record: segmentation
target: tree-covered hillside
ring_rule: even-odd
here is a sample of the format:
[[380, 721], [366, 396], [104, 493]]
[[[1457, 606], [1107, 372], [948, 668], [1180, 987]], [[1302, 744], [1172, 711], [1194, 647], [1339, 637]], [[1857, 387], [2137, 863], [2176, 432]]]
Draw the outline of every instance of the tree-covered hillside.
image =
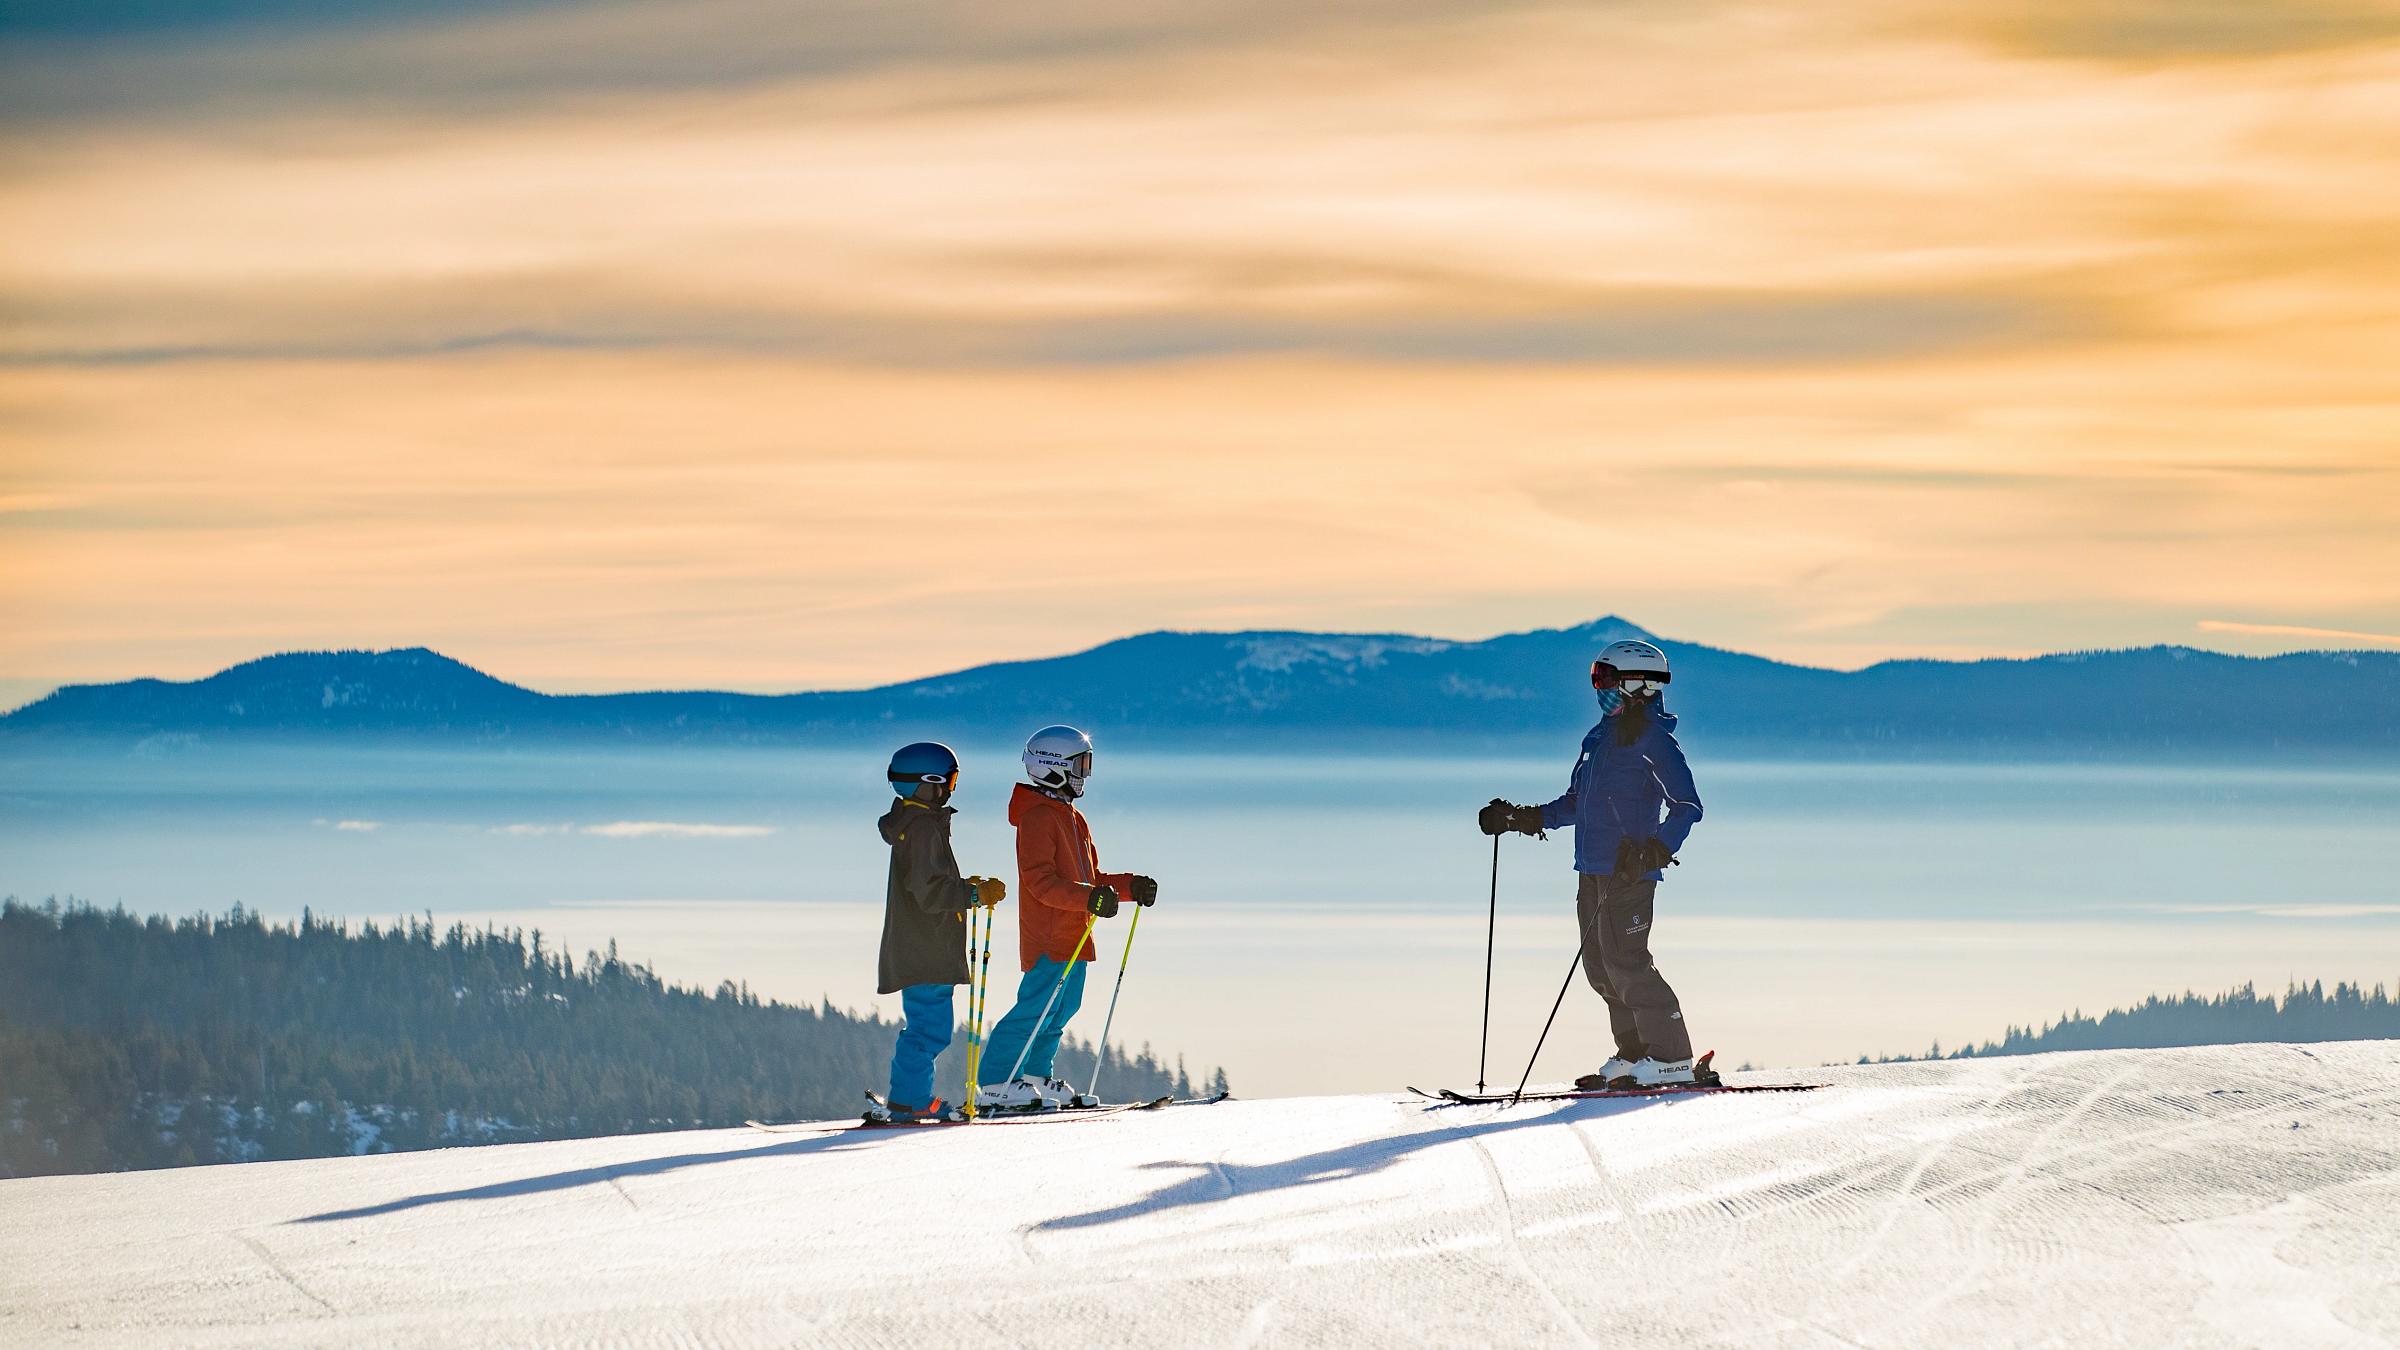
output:
[[[437, 929], [430, 916], [357, 929], [308, 917], [281, 927], [245, 912], [171, 920], [76, 904], [0, 902], [0, 1177], [412, 1149], [446, 1145], [736, 1125], [747, 1117], [834, 1118], [856, 1111], [862, 1088], [883, 1086], [896, 1024], [763, 1000], [731, 981], [709, 993], [670, 984], [611, 949], [576, 960], [517, 930]], [[1193, 1091], [1184, 1069], [1160, 1065], [1147, 1049], [1129, 1061], [1113, 1052], [1102, 1081], [1111, 1097]], [[962, 1047], [953, 1045], [938, 1080], [955, 1095]], [[1090, 1045], [1072, 1042], [1061, 1063], [1089, 1065]]]
[[2400, 1004], [2379, 984], [2370, 992], [2362, 985], [2338, 983], [2329, 994], [2322, 982], [2290, 986], [2280, 1000], [2249, 985], [2208, 998], [2189, 991], [2171, 998], [2152, 996], [2136, 1007], [2112, 1010], [2094, 1018], [2077, 1010], [2039, 1028], [2010, 1026], [2000, 1040], [1944, 1053], [1937, 1043], [1922, 1056], [1903, 1056], [1876, 1062], [2028, 1054], [2055, 1051], [2180, 1047], [2261, 1042], [2309, 1043], [2347, 1040], [2400, 1039]]

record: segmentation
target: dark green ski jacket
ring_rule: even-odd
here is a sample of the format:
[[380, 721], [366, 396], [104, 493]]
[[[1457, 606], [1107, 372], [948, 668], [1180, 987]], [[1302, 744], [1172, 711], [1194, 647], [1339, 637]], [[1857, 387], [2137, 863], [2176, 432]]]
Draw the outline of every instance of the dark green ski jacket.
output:
[[879, 963], [879, 994], [890, 994], [912, 985], [969, 983], [964, 915], [974, 899], [974, 890], [962, 877], [950, 844], [952, 809], [902, 799], [878, 821], [879, 831], [892, 848]]

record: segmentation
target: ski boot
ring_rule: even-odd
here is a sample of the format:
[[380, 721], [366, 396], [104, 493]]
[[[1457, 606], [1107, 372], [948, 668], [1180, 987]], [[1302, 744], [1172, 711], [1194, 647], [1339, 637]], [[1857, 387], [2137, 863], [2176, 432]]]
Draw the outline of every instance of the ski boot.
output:
[[870, 1094], [871, 1104], [862, 1114], [863, 1122], [871, 1124], [913, 1123], [927, 1121], [963, 1120], [963, 1113], [949, 1107], [939, 1097], [923, 1108], [885, 1101]]
[[1055, 1109], [1059, 1103], [1050, 1099], [1045, 1090], [1044, 1081], [1030, 1076], [1022, 1076], [1004, 1082], [981, 1085], [977, 1091], [977, 1108], [980, 1114], [1020, 1114]]
[[1616, 1086], [1619, 1079], [1630, 1078], [1636, 1060], [1620, 1056], [1610, 1058], [1596, 1072], [1579, 1076], [1575, 1081], [1575, 1086], [1582, 1091], [1600, 1091]]
[[1100, 1102], [1096, 1096], [1078, 1091], [1072, 1084], [1053, 1077], [1047, 1077], [1042, 1080], [1044, 1097], [1062, 1108], [1075, 1109], [1087, 1109], [1099, 1106]]
[[1674, 1087], [1716, 1086], [1722, 1081], [1710, 1066], [1714, 1051], [1697, 1059], [1663, 1061], [1653, 1058], [1646, 1058], [1634, 1063], [1629, 1073], [1615, 1085], [1639, 1089]]

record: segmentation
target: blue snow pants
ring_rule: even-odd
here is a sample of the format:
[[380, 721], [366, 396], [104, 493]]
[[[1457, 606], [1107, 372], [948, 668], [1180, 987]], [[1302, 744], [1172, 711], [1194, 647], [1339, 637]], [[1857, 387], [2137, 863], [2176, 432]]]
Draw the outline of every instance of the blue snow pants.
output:
[[[988, 1085], [1007, 1081], [1021, 1051], [1025, 1055], [1019, 1074], [1040, 1078], [1051, 1075], [1065, 1025], [1080, 1007], [1090, 962], [1074, 962], [1070, 974], [1066, 963], [1043, 956], [1022, 976], [1014, 1005], [991, 1031], [982, 1053], [978, 1074], [979, 1084]], [[1045, 1003], [1050, 1003], [1053, 989], [1058, 993], [1047, 1018], [1042, 1016]]]
[[904, 1020], [891, 1058], [889, 1103], [922, 1109], [934, 1101], [935, 1059], [951, 1042], [954, 1026], [954, 986], [945, 983], [907, 986], [902, 991]]

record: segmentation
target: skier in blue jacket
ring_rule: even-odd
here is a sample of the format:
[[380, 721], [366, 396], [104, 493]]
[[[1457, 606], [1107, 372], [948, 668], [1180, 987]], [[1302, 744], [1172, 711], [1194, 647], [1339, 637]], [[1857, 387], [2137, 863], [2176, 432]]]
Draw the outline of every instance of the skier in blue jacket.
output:
[[1512, 830], [1534, 836], [1563, 826], [1574, 828], [1582, 964], [1588, 980], [1606, 1003], [1617, 1052], [1598, 1072], [1578, 1078], [1579, 1087], [1652, 1087], [1714, 1081], [1713, 1073], [1693, 1060], [1692, 1043], [1675, 993], [1653, 964], [1649, 944], [1657, 886], [1703, 812], [1686, 758], [1673, 734], [1678, 720], [1660, 704], [1671, 675], [1666, 654], [1651, 642], [1632, 640], [1610, 644], [1592, 666], [1592, 681], [1603, 716], [1585, 736], [1565, 794], [1540, 806], [1518, 806], [1496, 798], [1478, 815], [1484, 833], [1495, 835]]

